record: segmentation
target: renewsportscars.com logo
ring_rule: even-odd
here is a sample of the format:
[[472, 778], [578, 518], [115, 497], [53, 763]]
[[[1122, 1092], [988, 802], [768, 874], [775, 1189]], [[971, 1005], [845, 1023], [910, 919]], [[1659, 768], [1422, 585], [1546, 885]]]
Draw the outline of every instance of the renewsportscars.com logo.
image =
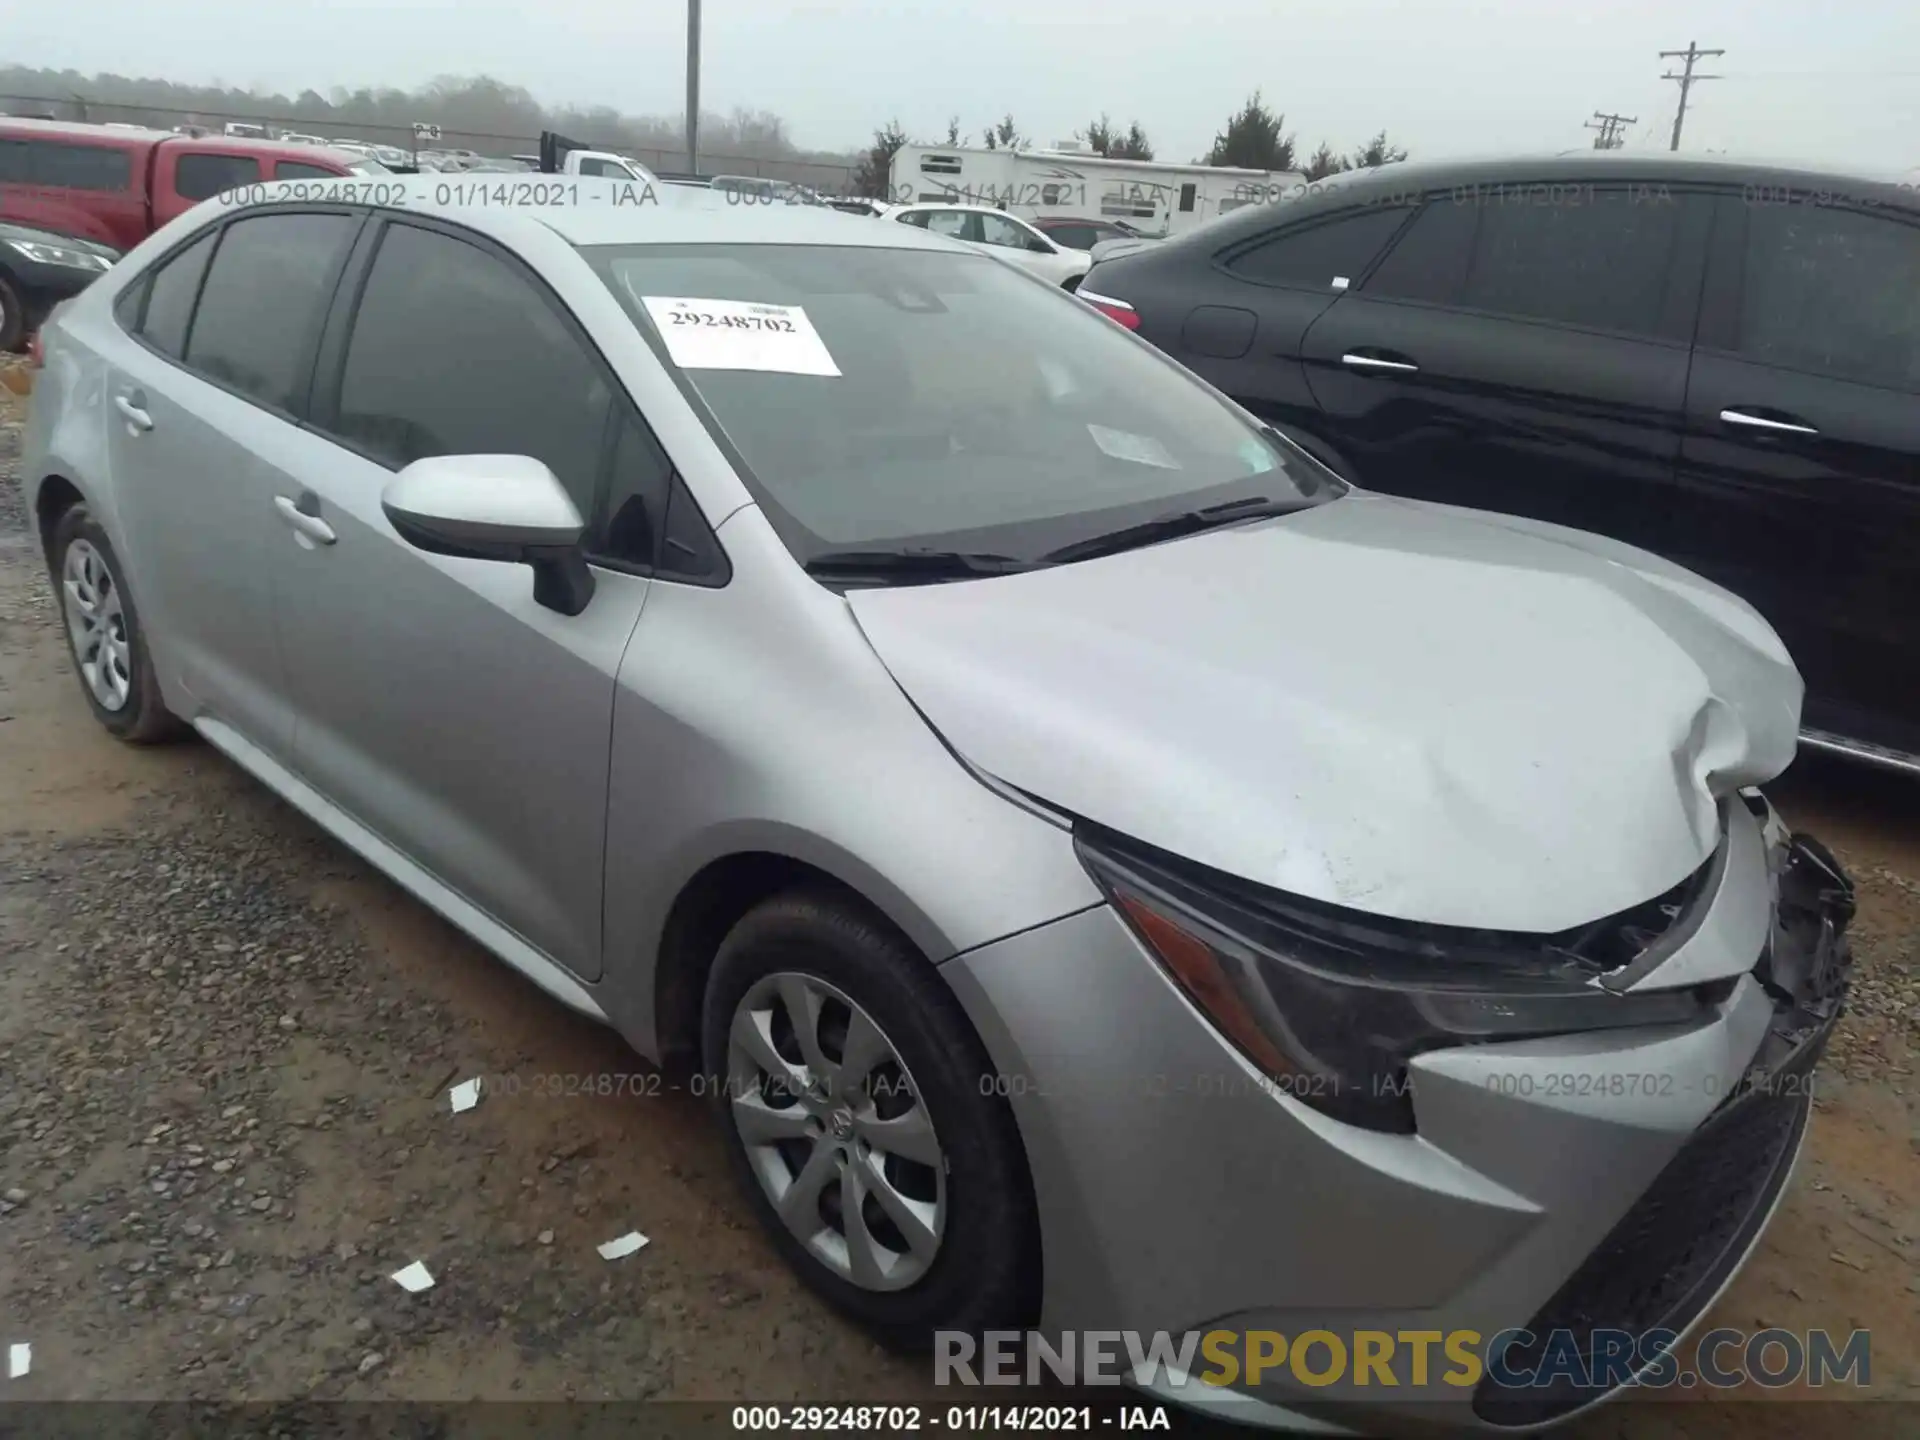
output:
[[936, 1333], [934, 1383], [967, 1386], [1034, 1386], [1048, 1378], [1067, 1384], [1133, 1384], [1174, 1389], [1289, 1383], [1314, 1389], [1417, 1390], [1436, 1385], [1471, 1390], [1485, 1382], [1508, 1391], [1566, 1387], [1600, 1396], [1627, 1385], [1639, 1389], [1848, 1384], [1863, 1389], [1871, 1380], [1871, 1332], [1853, 1329], [1841, 1343], [1823, 1328], [1800, 1333], [1774, 1327], [1753, 1331], [1722, 1328], [1703, 1333], [1688, 1365], [1675, 1352], [1680, 1336], [1672, 1330], [1556, 1330], [1543, 1335], [1512, 1328], [1484, 1338], [1479, 1331], [1308, 1330], [1291, 1335], [1271, 1330], [1184, 1332], [1091, 1331], [1039, 1332]]

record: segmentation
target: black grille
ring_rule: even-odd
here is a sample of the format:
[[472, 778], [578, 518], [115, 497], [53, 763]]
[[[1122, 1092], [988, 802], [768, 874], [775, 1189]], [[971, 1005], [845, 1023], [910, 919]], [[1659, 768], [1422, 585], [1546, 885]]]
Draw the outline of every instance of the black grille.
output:
[[1506, 1351], [1508, 1371], [1530, 1371], [1539, 1364], [1554, 1331], [1570, 1331], [1586, 1363], [1579, 1368], [1594, 1379], [1588, 1385], [1563, 1375], [1539, 1387], [1506, 1388], [1486, 1378], [1476, 1390], [1473, 1409], [1486, 1422], [1512, 1426], [1542, 1425], [1602, 1396], [1607, 1388], [1593, 1364], [1595, 1329], [1633, 1332], [1636, 1339], [1650, 1329], [1684, 1330], [1704, 1308], [1753, 1240], [1787, 1176], [1810, 1109], [1806, 1086], [1789, 1075], [1809, 1073], [1825, 1038], [1824, 1032], [1786, 1066], [1720, 1109], [1688, 1142], [1588, 1259], [1525, 1327], [1535, 1339]]

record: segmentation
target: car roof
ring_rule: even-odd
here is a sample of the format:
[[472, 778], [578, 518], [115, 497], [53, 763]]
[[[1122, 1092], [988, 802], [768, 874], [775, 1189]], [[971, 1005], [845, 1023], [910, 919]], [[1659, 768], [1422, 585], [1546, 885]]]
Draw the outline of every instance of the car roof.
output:
[[1168, 240], [1155, 250], [1173, 256], [1189, 253], [1194, 245], [1228, 245], [1275, 225], [1277, 216], [1307, 218], [1361, 203], [1418, 199], [1421, 195], [1471, 186], [1531, 185], [1556, 182], [1788, 187], [1811, 198], [1857, 187], [1877, 201], [1920, 207], [1915, 184], [1891, 172], [1823, 167], [1816, 162], [1719, 155], [1681, 155], [1663, 151], [1612, 150], [1530, 154], [1408, 162], [1336, 174], [1260, 203], [1249, 203]]
[[529, 225], [543, 225], [576, 246], [652, 244], [785, 244], [928, 250], [977, 255], [974, 247], [908, 225], [880, 226], [822, 205], [745, 205], [729, 202], [710, 189], [616, 179], [527, 175], [468, 179], [462, 175], [388, 175], [271, 183], [248, 191], [252, 204], [333, 200], [438, 216], [510, 242]]

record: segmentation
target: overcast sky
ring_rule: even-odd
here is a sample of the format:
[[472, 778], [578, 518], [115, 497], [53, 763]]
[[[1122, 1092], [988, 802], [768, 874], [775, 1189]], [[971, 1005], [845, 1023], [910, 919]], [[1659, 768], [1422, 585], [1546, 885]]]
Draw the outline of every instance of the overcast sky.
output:
[[[1187, 160], [1204, 151], [1230, 111], [1258, 86], [1308, 151], [1323, 138], [1350, 149], [1382, 127], [1420, 155], [1563, 149], [1592, 141], [1582, 124], [1597, 109], [1638, 117], [1628, 143], [1665, 146], [1678, 92], [1656, 52], [1695, 42], [1729, 52], [1700, 68], [1726, 77], [1695, 87], [1682, 148], [1844, 159], [1907, 171], [1920, 166], [1920, 0], [1743, 0], [1614, 0], [1592, 5], [1506, 0], [1445, 4], [1384, 0], [881, 0], [781, 5], [777, 0], [704, 0], [703, 110], [749, 107], [779, 113], [802, 146], [851, 150], [895, 116], [918, 138], [941, 139], [953, 113], [971, 134], [1006, 111], [1040, 144], [1066, 138], [1100, 112], [1143, 123], [1164, 160]], [[684, 104], [685, 4], [670, 0], [303, 0], [2, 0], [7, 61], [277, 89], [418, 85], [440, 74], [490, 74], [554, 103], [606, 104], [638, 114], [676, 114]]]

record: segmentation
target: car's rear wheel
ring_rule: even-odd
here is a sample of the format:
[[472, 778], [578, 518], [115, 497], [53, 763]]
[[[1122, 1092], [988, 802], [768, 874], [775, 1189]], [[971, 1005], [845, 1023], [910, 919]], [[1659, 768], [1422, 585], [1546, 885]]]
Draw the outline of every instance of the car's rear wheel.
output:
[[151, 743], [177, 734], [181, 723], [165, 708], [133, 600], [126, 587], [120, 562], [105, 534], [84, 504], [75, 504], [60, 516], [51, 534], [49, 561], [76, 670], [90, 708], [103, 726], [119, 738], [136, 743]]
[[25, 342], [27, 330], [27, 315], [24, 300], [7, 275], [0, 273], [0, 353], [10, 353], [19, 350]]
[[944, 981], [889, 927], [830, 894], [796, 891], [766, 902], [745, 916], [723, 942], [709, 978], [703, 1016], [704, 1072], [724, 1124], [730, 1156], [753, 1205], [783, 1255], [815, 1290], [897, 1349], [925, 1349], [936, 1331], [1014, 1328], [1026, 1322], [1038, 1279], [1033, 1203], [1023, 1154], [1006, 1100], [997, 1096], [983, 1048]]

